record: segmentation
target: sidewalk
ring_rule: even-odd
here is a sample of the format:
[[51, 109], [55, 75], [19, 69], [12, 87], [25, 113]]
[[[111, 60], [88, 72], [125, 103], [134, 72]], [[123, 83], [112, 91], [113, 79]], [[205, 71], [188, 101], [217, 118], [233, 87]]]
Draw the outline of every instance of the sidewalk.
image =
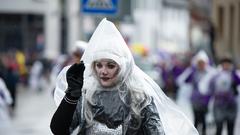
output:
[[43, 91], [39, 92], [30, 90], [26, 88], [20, 86], [18, 92], [17, 102], [17, 106], [15, 115], [12, 119], [13, 129], [18, 133], [15, 135], [51, 135], [51, 132], [49, 127], [51, 118], [56, 108], [54, 104], [53, 98], [51, 96], [51, 92], [49, 91]]

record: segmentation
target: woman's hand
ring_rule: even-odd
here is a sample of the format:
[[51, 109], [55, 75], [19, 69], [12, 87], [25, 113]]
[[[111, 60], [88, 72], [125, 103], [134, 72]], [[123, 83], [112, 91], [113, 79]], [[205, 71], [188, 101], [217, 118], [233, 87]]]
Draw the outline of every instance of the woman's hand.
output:
[[81, 61], [80, 63], [76, 63], [71, 66], [68, 70], [66, 74], [67, 84], [68, 82], [68, 87], [66, 91], [66, 95], [68, 96], [69, 95], [74, 98], [78, 98], [77, 99], [81, 96], [82, 92], [81, 91], [83, 84], [83, 76], [85, 68], [84, 63]]
[[51, 130], [55, 135], [70, 135], [70, 129], [73, 118], [74, 113], [76, 109], [77, 104], [82, 92], [81, 91], [83, 84], [83, 76], [85, 68], [84, 63], [82, 62], [74, 64], [67, 70], [66, 76], [66, 78], [68, 85], [68, 87], [65, 93], [66, 93], [65, 97], [64, 98], [61, 102], [59, 106], [53, 116], [50, 124]]

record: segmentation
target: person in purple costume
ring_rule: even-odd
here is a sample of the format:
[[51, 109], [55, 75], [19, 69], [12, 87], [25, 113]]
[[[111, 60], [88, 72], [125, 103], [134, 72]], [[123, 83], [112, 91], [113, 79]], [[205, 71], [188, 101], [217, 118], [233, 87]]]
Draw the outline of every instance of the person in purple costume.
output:
[[192, 61], [192, 65], [188, 68], [178, 77], [183, 79], [177, 84], [181, 86], [180, 82], [183, 83], [187, 83], [191, 84], [193, 89], [191, 95], [191, 102], [193, 111], [194, 121], [194, 125], [197, 129], [201, 125], [202, 125], [202, 129], [200, 130], [202, 134], [202, 135], [206, 135], [206, 115], [208, 111], [208, 104], [211, 96], [208, 87], [209, 89], [210, 76], [214, 73], [215, 69], [209, 65], [209, 59], [207, 55], [204, 51], [200, 51], [193, 57]]
[[167, 95], [174, 100], [176, 100], [178, 92], [178, 86], [176, 80], [179, 75], [184, 71], [184, 67], [183, 64], [182, 64], [178, 62], [173, 62], [172, 66], [170, 67], [162, 66], [161, 71], [161, 76], [164, 83], [163, 87], [162, 85], [164, 91], [166, 94]]
[[240, 78], [237, 74], [237, 73], [236, 69], [234, 69], [232, 61], [230, 58], [224, 57], [226, 58], [221, 59], [220, 61], [220, 65], [218, 69], [217, 73], [212, 79], [210, 85], [213, 95], [214, 102], [213, 107], [214, 118], [217, 129], [216, 131], [216, 135], [221, 135], [224, 123], [227, 123], [228, 135], [233, 135], [234, 131], [234, 125], [237, 114], [237, 104], [236, 97], [238, 94], [237, 86], [240, 84]]

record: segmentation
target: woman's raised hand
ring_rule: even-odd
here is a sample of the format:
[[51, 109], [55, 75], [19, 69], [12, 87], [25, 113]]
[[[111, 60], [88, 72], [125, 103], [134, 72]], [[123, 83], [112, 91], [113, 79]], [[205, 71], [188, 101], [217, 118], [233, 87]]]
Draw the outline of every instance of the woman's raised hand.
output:
[[70, 95], [71, 97], [78, 98], [80, 97], [82, 93], [81, 91], [83, 84], [83, 76], [85, 68], [84, 63], [81, 61], [80, 63], [76, 63], [71, 66], [68, 70], [66, 74], [67, 84], [68, 82], [68, 87], [66, 91], [66, 95]]

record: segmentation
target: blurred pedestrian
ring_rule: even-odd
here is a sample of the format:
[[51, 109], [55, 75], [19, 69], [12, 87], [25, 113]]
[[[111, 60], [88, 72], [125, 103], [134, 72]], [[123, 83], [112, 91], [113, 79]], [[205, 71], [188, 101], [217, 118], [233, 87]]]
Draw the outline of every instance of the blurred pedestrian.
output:
[[34, 62], [30, 70], [29, 85], [30, 89], [34, 91], [41, 91], [42, 89], [42, 84], [43, 68], [44, 68], [43, 65], [42, 61], [38, 60], [34, 61]]
[[17, 91], [17, 87], [19, 80], [19, 74], [18, 69], [19, 69], [18, 65], [16, 61], [15, 52], [14, 48], [13, 50], [9, 50], [8, 52], [4, 54], [2, 60], [5, 72], [3, 74], [3, 78], [5, 82], [11, 96], [12, 100], [13, 100], [11, 104], [10, 110], [11, 115], [14, 115], [14, 111], [16, 106], [17, 99], [16, 101]]
[[16, 62], [17, 62], [19, 69], [18, 67], [19, 72], [18, 70], [19, 74], [19, 82], [20, 82], [25, 85], [27, 85], [27, 71], [28, 73], [26, 65], [26, 60], [25, 56], [23, 52], [19, 50], [17, 50], [16, 53]]
[[11, 109], [10, 112], [13, 117], [15, 110], [17, 102], [17, 87], [19, 79], [19, 76], [17, 71], [13, 69], [15, 68], [11, 66], [9, 67], [7, 67], [7, 72], [5, 78], [5, 82], [8, 89], [12, 98], [12, 101], [10, 109]]
[[[211, 94], [208, 92], [209, 90], [210, 79], [213, 74], [216, 70], [214, 68], [210, 66], [209, 61], [207, 54], [203, 51], [199, 51], [193, 58], [191, 67], [187, 68], [180, 76], [179, 78], [183, 79], [178, 81], [179, 86], [183, 84], [183, 83], [187, 83], [191, 84], [193, 89], [192, 91], [191, 98], [191, 102], [193, 111], [194, 119], [194, 123], [195, 127], [201, 131], [202, 135], [206, 135], [206, 115], [208, 111], [208, 106]], [[199, 129], [201, 125], [202, 125], [202, 129]]]
[[163, 89], [166, 95], [167, 95], [172, 99], [175, 101], [176, 101], [177, 96], [179, 87], [176, 80], [177, 80], [178, 76], [185, 70], [184, 66], [175, 60], [176, 61], [171, 61], [170, 65], [169, 63], [168, 65], [166, 61], [162, 62], [161, 67], [161, 77], [163, 81]]
[[[10, 114], [9, 110], [12, 103], [12, 98], [7, 87], [5, 82], [3, 78], [5, 77], [6, 72], [6, 68], [2, 61], [2, 59], [3, 57], [0, 57], [0, 131], [3, 130], [11, 124], [9, 124], [10, 122]], [[0, 54], [0, 56], [2, 56], [2, 54]]]
[[216, 135], [221, 135], [223, 127], [226, 123], [227, 127], [228, 135], [233, 135], [235, 122], [237, 115], [237, 100], [236, 98], [238, 94], [237, 86], [240, 84], [240, 76], [238, 76], [236, 70], [233, 65], [233, 63], [231, 59], [227, 57], [224, 58], [220, 60], [220, 65], [218, 69], [217, 74], [212, 78], [211, 83], [211, 89], [213, 93], [213, 97], [214, 101], [213, 108], [214, 119], [216, 124], [217, 129], [216, 130]]
[[5, 112], [8, 114], [9, 114], [9, 107], [12, 103], [12, 98], [6, 85], [3, 79], [0, 77], [0, 109], [1, 107], [0, 111]]
[[10, 125], [10, 115], [9, 108], [12, 103], [12, 98], [3, 79], [2, 79], [0, 75], [0, 132]]
[[173, 83], [172, 87], [173, 91], [172, 89], [172, 96], [175, 101], [177, 100], [179, 92], [178, 93], [179, 87], [177, 81], [177, 79], [183, 72], [186, 68], [186, 66], [184, 62], [183, 61], [182, 59], [181, 61], [178, 55], [173, 55], [172, 62], [171, 75], [172, 73], [172, 85]]
[[80, 60], [83, 54], [85, 49], [87, 46], [87, 42], [78, 40], [79, 41], [76, 41], [71, 51], [71, 59], [69, 60], [64, 60], [68, 62], [63, 65], [57, 65], [57, 66], [53, 68], [51, 75], [51, 80], [52, 84], [55, 84], [52, 87], [54, 95], [54, 102], [55, 100], [56, 104], [59, 104], [59, 100], [60, 102], [63, 97], [64, 97], [65, 93], [62, 89], [59, 89], [63, 86], [65, 86], [64, 90], [68, 87], [65, 85], [66, 81], [66, 73], [68, 69], [69, 69], [72, 64], [80, 62]]
[[83, 62], [72, 65], [67, 71], [66, 78], [67, 89], [64, 90], [66, 94], [61, 102], [52, 118], [51, 125], [51, 129], [54, 134], [69, 134], [79, 125], [79, 134], [92, 135], [161, 135], [198, 135], [197, 131], [184, 114], [177, 109], [174, 103], [163, 93], [161, 89], [151, 78], [135, 65], [133, 57], [122, 36], [113, 23], [105, 19], [103, 19], [98, 26], [90, 40], [82, 58]]

